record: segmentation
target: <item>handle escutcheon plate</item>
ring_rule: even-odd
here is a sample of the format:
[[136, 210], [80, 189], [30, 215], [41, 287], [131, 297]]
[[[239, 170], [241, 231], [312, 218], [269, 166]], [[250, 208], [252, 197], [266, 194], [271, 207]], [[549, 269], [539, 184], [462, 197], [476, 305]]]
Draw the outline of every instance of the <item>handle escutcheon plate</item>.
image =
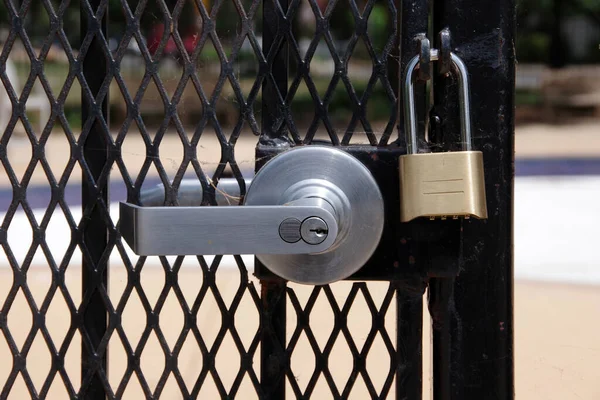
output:
[[379, 244], [383, 230], [384, 220], [384, 206], [382, 195], [376, 182], [369, 170], [353, 156], [334, 147], [306, 146], [293, 149], [275, 157], [262, 167], [253, 180], [245, 199], [245, 206], [277, 204], [299, 198], [308, 198], [316, 196], [327, 201], [333, 207], [338, 223], [338, 232], [335, 242], [327, 251], [316, 254], [299, 254], [283, 255], [259, 253], [255, 256], [268, 268], [277, 275], [291, 281], [308, 284], [321, 285], [344, 279], [358, 271], [369, 259]]

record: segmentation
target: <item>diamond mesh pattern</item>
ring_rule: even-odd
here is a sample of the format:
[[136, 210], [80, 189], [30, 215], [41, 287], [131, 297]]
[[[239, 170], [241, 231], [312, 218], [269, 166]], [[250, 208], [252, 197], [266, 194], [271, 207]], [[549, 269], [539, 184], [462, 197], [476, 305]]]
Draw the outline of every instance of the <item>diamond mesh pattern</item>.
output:
[[[0, 77], [9, 109], [0, 144], [4, 184], [11, 187], [0, 229], [0, 258], [0, 398], [234, 398], [268, 398], [272, 393], [261, 384], [261, 347], [263, 338], [279, 342], [263, 286], [249, 274], [245, 257], [136, 257], [120, 237], [116, 213], [107, 196], [108, 188], [116, 194], [112, 199], [139, 203], [141, 189], [159, 182], [165, 186], [165, 205], [178, 205], [177, 192], [184, 178], [200, 179], [205, 193], [203, 204], [215, 204], [215, 187], [221, 177], [231, 173], [245, 194], [244, 176], [252, 166], [235, 158], [237, 141], [246, 133], [274, 135], [304, 144], [323, 139], [337, 146], [365, 142], [374, 145], [387, 145], [397, 120], [397, 97], [388, 77], [393, 48], [398, 39], [395, 1], [293, 0], [286, 4], [265, 0], [187, 0], [5, 0], [8, 31], [0, 57]], [[285, 381], [288, 397], [383, 398], [393, 395], [400, 354], [395, 343], [397, 287], [389, 283], [345, 283], [313, 288], [290, 285], [286, 288], [287, 338], [273, 349], [272, 357], [281, 359], [282, 369], [274, 375]], [[30, 22], [34, 12], [47, 16], [49, 31], [34, 38]], [[75, 41], [72, 9], [79, 9], [86, 31]], [[72, 119], [69, 106], [81, 96], [84, 120]], [[101, 22], [106, 15], [121, 21], [109, 38]], [[32, 116], [39, 98], [48, 103], [48, 115]], [[9, 67], [15, 63], [23, 83], [17, 88]], [[110, 110], [119, 125], [110, 125], [106, 110], [110, 93]], [[372, 21], [383, 16], [388, 19], [383, 32]], [[372, 118], [371, 111], [384, 105], [384, 117]], [[341, 22], [351, 27], [343, 33], [331, 27]], [[165, 156], [175, 135], [174, 157]], [[282, 83], [280, 71], [290, 68], [289, 78]], [[83, 60], [98, 66], [87, 71]], [[347, 113], [340, 117], [340, 97]], [[91, 238], [106, 240], [99, 246]]]

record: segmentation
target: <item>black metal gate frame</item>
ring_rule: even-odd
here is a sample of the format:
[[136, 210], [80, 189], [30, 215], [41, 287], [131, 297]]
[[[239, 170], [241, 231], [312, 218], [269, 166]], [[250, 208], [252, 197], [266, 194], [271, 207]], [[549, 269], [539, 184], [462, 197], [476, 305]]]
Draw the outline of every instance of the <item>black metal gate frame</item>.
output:
[[[333, 53], [336, 75], [322, 99], [315, 89], [307, 66], [321, 37], [333, 48], [328, 22], [337, 1], [330, 1], [323, 15], [315, 1], [309, 1], [316, 18], [316, 33], [307, 55], [303, 59], [293, 38], [290, 21], [297, 11], [300, 0], [264, 0], [262, 50], [251, 24], [259, 9], [257, 0], [246, 11], [239, 0], [233, 0], [241, 18], [241, 31], [231, 54], [226, 56], [215, 31], [215, 18], [223, 1], [217, 1], [209, 12], [200, 0], [194, 0], [204, 21], [202, 36], [194, 52], [189, 57], [176, 28], [171, 32], [185, 62], [185, 73], [172, 99], [165, 91], [157, 72], [157, 62], [145, 46], [141, 46], [147, 70], [137, 94], [128, 92], [118, 67], [130, 38], [143, 42], [138, 24], [147, 2], [141, 0], [133, 10], [125, 0], [120, 1], [128, 23], [123, 40], [114, 55], [107, 45], [108, 0], [81, 0], [81, 46], [76, 56], [64, 33], [63, 16], [69, 1], [55, 2], [41, 0], [49, 15], [51, 31], [39, 55], [35, 53], [24, 29], [24, 18], [33, 0], [24, 0], [18, 8], [11, 0], [2, 0], [10, 15], [10, 33], [0, 56], [0, 76], [13, 105], [12, 117], [0, 143], [0, 158], [12, 183], [14, 197], [0, 231], [0, 239], [13, 271], [14, 283], [6, 299], [0, 299], [0, 326], [12, 353], [12, 371], [0, 394], [6, 399], [18, 373], [22, 375], [32, 398], [45, 398], [56, 375], [60, 375], [71, 398], [95, 399], [121, 398], [132, 375], [136, 374], [147, 398], [158, 398], [171, 372], [185, 398], [196, 398], [207, 374], [211, 374], [222, 398], [234, 398], [246, 373], [260, 398], [282, 399], [286, 394], [286, 377], [295, 398], [309, 398], [321, 373], [335, 398], [346, 398], [360, 373], [372, 398], [386, 398], [394, 382], [397, 399], [422, 399], [422, 294], [392, 280], [381, 307], [375, 306], [364, 282], [355, 283], [342, 308], [337, 305], [329, 287], [315, 287], [305, 307], [300, 306], [292, 289], [279, 280], [263, 280], [259, 291], [249, 282], [242, 258], [236, 258], [241, 276], [240, 287], [229, 309], [225, 306], [214, 279], [221, 258], [217, 257], [211, 266], [197, 257], [205, 281], [192, 308], [186, 305], [176, 280], [182, 257], [171, 264], [161, 257], [166, 276], [165, 288], [154, 309], [144, 300], [147, 323], [137, 348], [131, 346], [121, 325], [121, 315], [133, 290], [146, 299], [140, 280], [143, 256], [135, 266], [128, 260], [117, 226], [109, 213], [108, 181], [111, 169], [118, 168], [127, 187], [128, 201], [138, 203], [140, 188], [151, 165], [155, 164], [166, 190], [165, 204], [177, 205], [177, 189], [189, 164], [203, 185], [206, 204], [215, 204], [214, 190], [196, 157], [196, 148], [205, 126], [212, 125], [222, 146], [221, 163], [210, 180], [217, 183], [228, 164], [245, 194], [244, 181], [233, 154], [244, 121], [260, 138], [260, 146], [276, 148], [283, 143], [311, 144], [319, 122], [323, 122], [333, 145], [348, 145], [358, 124], [363, 125], [372, 146], [386, 146], [395, 131], [400, 132], [397, 77], [416, 50], [415, 35], [450, 28], [456, 52], [466, 61], [471, 75], [475, 148], [484, 151], [489, 217], [487, 221], [467, 221], [461, 226], [457, 277], [433, 273], [427, 279], [429, 286], [429, 309], [433, 318], [434, 399], [513, 398], [512, 229], [514, 90], [514, 0], [492, 0], [469, 2], [454, 0], [385, 2], [395, 23], [387, 45], [379, 55], [373, 51], [366, 22], [375, 2], [368, 0], [362, 14], [354, 0], [348, 1], [356, 27], [345, 55]], [[52, 187], [52, 197], [45, 217], [39, 226], [32, 222], [33, 242], [23, 266], [16, 262], [5, 234], [20, 204], [30, 221], [35, 221], [26, 197], [27, 183], [39, 161]], [[433, 126], [432, 136], [441, 147], [451, 148], [459, 133], [454, 85], [447, 79], [435, 78], [433, 118], [442, 122]], [[176, 293], [186, 318], [181, 336], [172, 350], [161, 337], [158, 314], [170, 289]], [[42, 66], [55, 35], [59, 38], [71, 65], [64, 89], [54, 98]], [[156, 331], [166, 359], [164, 372], [155, 391], [149, 387], [139, 366], [140, 355], [152, 330]], [[204, 92], [192, 64], [206, 41], [212, 40], [221, 60], [221, 74], [212, 95]], [[71, 243], [63, 260], [54, 260], [43, 235], [54, 208], [61, 207], [71, 227]], [[20, 182], [7, 159], [6, 147], [18, 120], [22, 121], [33, 148], [32, 160]], [[373, 61], [373, 72], [365, 93], [359, 99], [347, 74], [347, 62], [358, 40], [364, 41]], [[306, 333], [317, 361], [313, 375], [304, 392], [295, 383], [289, 361], [300, 333]], [[381, 139], [377, 140], [365, 115], [367, 101], [377, 80], [381, 81], [392, 104], [389, 122]], [[229, 391], [221, 383], [213, 361], [227, 331], [231, 332], [242, 360], [237, 377]], [[244, 97], [231, 67], [247, 34], [259, 62], [259, 74], [248, 96]], [[24, 105], [38, 76], [53, 108], [51, 118], [38, 139], [28, 121]], [[121, 158], [121, 145], [132, 123], [137, 124], [146, 144], [146, 161], [136, 181], [132, 181]], [[31, 73], [20, 97], [12, 90], [4, 67], [15, 39], [22, 39], [31, 62]], [[44, 147], [54, 124], [64, 126], [72, 153], [63, 175], [55, 178], [45, 158]], [[28, 288], [27, 271], [38, 246], [45, 252], [53, 277], [50, 289], [39, 309]], [[151, 80], [156, 83], [165, 106], [165, 118], [156, 136], [151, 140], [137, 108]], [[305, 138], [300, 137], [288, 108], [301, 78], [305, 80], [315, 104], [315, 118]], [[209, 349], [204, 343], [194, 318], [207, 292], [213, 293], [222, 314], [222, 325], [214, 344]], [[244, 291], [249, 291], [260, 315], [260, 327], [249, 349], [242, 345], [233, 319]], [[52, 367], [39, 393], [27, 372], [27, 356], [37, 332], [41, 332], [52, 355]], [[193, 333], [203, 354], [203, 368], [193, 388], [186, 387], [176, 363], [187, 333]], [[14, 343], [6, 318], [19, 290], [23, 291], [33, 314], [33, 325], [22, 349]], [[160, 142], [172, 120], [186, 150], [177, 174], [171, 183], [158, 157]], [[310, 313], [319, 294], [328, 297], [336, 320], [328, 344], [321, 350], [311, 335]], [[345, 85], [354, 110], [352, 121], [340, 139], [331, 126], [327, 106], [336, 83]], [[357, 295], [363, 295], [372, 312], [372, 327], [362, 351], [356, 347], [345, 319]], [[377, 392], [370, 380], [365, 360], [376, 334], [383, 338], [392, 363], [382, 391]], [[62, 292], [71, 314], [71, 325], [62, 344], [53, 342], [46, 326], [45, 314], [56, 291]], [[345, 387], [337, 387], [329, 372], [329, 355], [338, 335], [343, 335], [350, 347], [354, 361], [352, 373]], [[191, 140], [185, 134], [176, 106], [188, 81], [195, 86], [204, 111]], [[227, 78], [231, 83], [240, 106], [240, 117], [229, 139], [216, 118], [215, 102]], [[108, 88], [114, 78], [127, 102], [127, 118], [115, 140], [108, 129]], [[107, 377], [108, 342], [117, 334], [128, 354], [127, 370], [118, 387], [111, 387]], [[110, 253], [118, 251], [128, 272], [128, 284], [118, 304], [112, 304], [107, 294]], [[63, 108], [67, 93], [76, 79], [82, 87], [82, 133], [77, 137], [69, 127]], [[65, 185], [76, 165], [82, 169], [83, 219], [75, 221], [64, 198]], [[77, 330], [82, 336], [81, 386], [76, 392], [64, 367], [65, 354]], [[81, 305], [74, 303], [65, 283], [65, 271], [77, 247], [83, 254]], [[157, 0], [167, 22], [175, 27], [185, 1], [177, 1], [171, 13], [164, 0]], [[291, 302], [298, 321], [290, 342], [286, 342], [286, 302]], [[396, 332], [387, 332], [383, 322], [392, 301], [396, 301]], [[262, 128], [257, 124], [252, 105], [262, 88]], [[288, 75], [290, 57], [300, 66], [291, 83]], [[256, 372], [251, 361], [260, 344], [261, 370]], [[427, 97], [422, 96], [420, 120], [424, 122]], [[159, 54], [169, 38], [166, 34], [159, 45]], [[403, 134], [398, 141], [388, 146], [403, 146]]]

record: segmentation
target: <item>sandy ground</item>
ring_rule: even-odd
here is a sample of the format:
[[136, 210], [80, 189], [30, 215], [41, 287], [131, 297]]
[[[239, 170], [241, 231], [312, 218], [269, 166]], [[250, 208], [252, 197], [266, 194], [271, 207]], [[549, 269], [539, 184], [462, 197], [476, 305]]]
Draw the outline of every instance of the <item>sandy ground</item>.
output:
[[[598, 367], [600, 327], [600, 291], [597, 287], [520, 282], [515, 285], [516, 367], [516, 387], [517, 399], [537, 400], [600, 399], [600, 371]], [[184, 316], [171, 292], [160, 315], [159, 323], [167, 342], [172, 346], [181, 331]], [[164, 358], [154, 333], [142, 353], [141, 366], [152, 389], [156, 386], [164, 366]], [[227, 335], [216, 360], [216, 367], [222, 377], [225, 387], [229, 388], [238, 372], [239, 356], [231, 336]], [[35, 385], [39, 390], [50, 368], [50, 355], [38, 333], [30, 353], [35, 356], [27, 358], [27, 368]], [[202, 357], [195, 342], [186, 339], [178, 364], [187, 386], [193, 386], [202, 365]], [[258, 316], [254, 304], [245, 295], [236, 315], [236, 325], [243, 343], [248, 346], [258, 327]], [[22, 345], [31, 325], [31, 318], [23, 296], [19, 295], [7, 320], [18, 347]], [[305, 338], [301, 339], [291, 363], [300, 387], [306, 387], [314, 366], [314, 359]], [[124, 311], [123, 320], [124, 330], [133, 343], [137, 343], [146, 320], [140, 301], [134, 296]], [[46, 316], [48, 328], [53, 338], [61, 342], [70, 323], [70, 317], [61, 298], [56, 297]], [[198, 326], [205, 340], [212, 343], [220, 326], [220, 316], [216, 303], [208, 298], [198, 315]], [[127, 363], [124, 350], [117, 337], [113, 335], [109, 347], [109, 379], [113, 388], [120, 384]], [[381, 388], [389, 367], [387, 351], [382, 341], [377, 339], [371, 351], [374, 362], [369, 362], [368, 367], [376, 387]], [[311, 318], [316, 339], [321, 346], [327, 339], [332, 327], [331, 311], [324, 301], [317, 304]], [[353, 359], [342, 342], [336, 342], [333, 361], [330, 365], [335, 382], [346, 382]], [[356, 332], [357, 346], [361, 347], [369, 327], [364, 322], [369, 312], [364, 301], [357, 300], [350, 313], [348, 324], [352, 332]], [[142, 275], [143, 285], [151, 304], [155, 304], [164, 283], [164, 273], [158, 268], [148, 268]], [[231, 302], [239, 281], [239, 274], [232, 270], [221, 270], [217, 276], [219, 287], [227, 304]], [[181, 272], [179, 281], [188, 303], [192, 302], [201, 284], [201, 275], [192, 269]], [[67, 353], [65, 367], [75, 386], [79, 380], [80, 336], [76, 335]], [[31, 270], [27, 278], [34, 297], [38, 302], [48, 290], [49, 281], [40, 267]], [[112, 268], [111, 273], [111, 298], [115, 303], [120, 297], [127, 278], [122, 268]], [[424, 393], [429, 393], [430, 349], [428, 331], [424, 339]], [[136, 379], [131, 379], [125, 393], [124, 399], [143, 399], [143, 393]], [[12, 281], [11, 272], [3, 268], [0, 272], [0, 299], [5, 297]], [[79, 269], [73, 268], [66, 276], [66, 283], [72, 293], [79, 293]], [[175, 380], [170, 378], [160, 398], [169, 399], [181, 398]], [[29, 397], [24, 381], [19, 378], [8, 398], [24, 399]], [[64, 399], [68, 397], [60, 380], [54, 380], [48, 399]], [[256, 398], [248, 379], [244, 379], [237, 398], [244, 399]], [[204, 399], [219, 398], [210, 378], [199, 396]], [[362, 382], [358, 380], [350, 398], [363, 399], [369, 396]], [[318, 383], [313, 399], [329, 399], [327, 385]], [[10, 351], [0, 335], [0, 360], [11, 360]], [[11, 368], [11, 362], [2, 362], [0, 366], [0, 385], [4, 382]], [[343, 282], [333, 285], [335, 293], [342, 298], [351, 284]], [[311, 288], [295, 286], [299, 299], [306, 299]], [[384, 293], [386, 284], [374, 282], [370, 288], [375, 293]], [[388, 330], [393, 333], [393, 308], [388, 311]], [[255, 369], [259, 370], [259, 359], [255, 356]], [[295, 321], [290, 317], [289, 332]]]
[[591, 120], [589, 121], [583, 121], [577, 124], [558, 125], [535, 124], [519, 126], [516, 129], [515, 149], [516, 157], [526, 157], [530, 158], [549, 157], [600, 157], [600, 120]]

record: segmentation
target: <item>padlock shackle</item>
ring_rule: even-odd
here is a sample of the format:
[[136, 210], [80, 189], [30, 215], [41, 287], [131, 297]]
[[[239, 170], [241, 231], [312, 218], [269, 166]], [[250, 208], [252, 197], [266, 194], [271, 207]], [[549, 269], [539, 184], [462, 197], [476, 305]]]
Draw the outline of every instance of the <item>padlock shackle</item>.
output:
[[[403, 95], [405, 123], [407, 154], [418, 154], [418, 137], [414, 91], [414, 74], [416, 67], [419, 63], [419, 54], [411, 59], [407, 66], [404, 82]], [[451, 53], [451, 59], [457, 78], [459, 93], [459, 107], [461, 122], [461, 138], [463, 151], [472, 151], [472, 146], [471, 123], [470, 116], [469, 81], [467, 68], [462, 59], [454, 53]], [[431, 49], [431, 61], [437, 61], [439, 58], [439, 52], [435, 49]]]
[[465, 64], [461, 58], [452, 52], [451, 55], [451, 60], [458, 73], [457, 77], [459, 93], [459, 110], [461, 118], [461, 135], [463, 151], [472, 151], [471, 115], [469, 94], [470, 94], [469, 80], [467, 68]]

